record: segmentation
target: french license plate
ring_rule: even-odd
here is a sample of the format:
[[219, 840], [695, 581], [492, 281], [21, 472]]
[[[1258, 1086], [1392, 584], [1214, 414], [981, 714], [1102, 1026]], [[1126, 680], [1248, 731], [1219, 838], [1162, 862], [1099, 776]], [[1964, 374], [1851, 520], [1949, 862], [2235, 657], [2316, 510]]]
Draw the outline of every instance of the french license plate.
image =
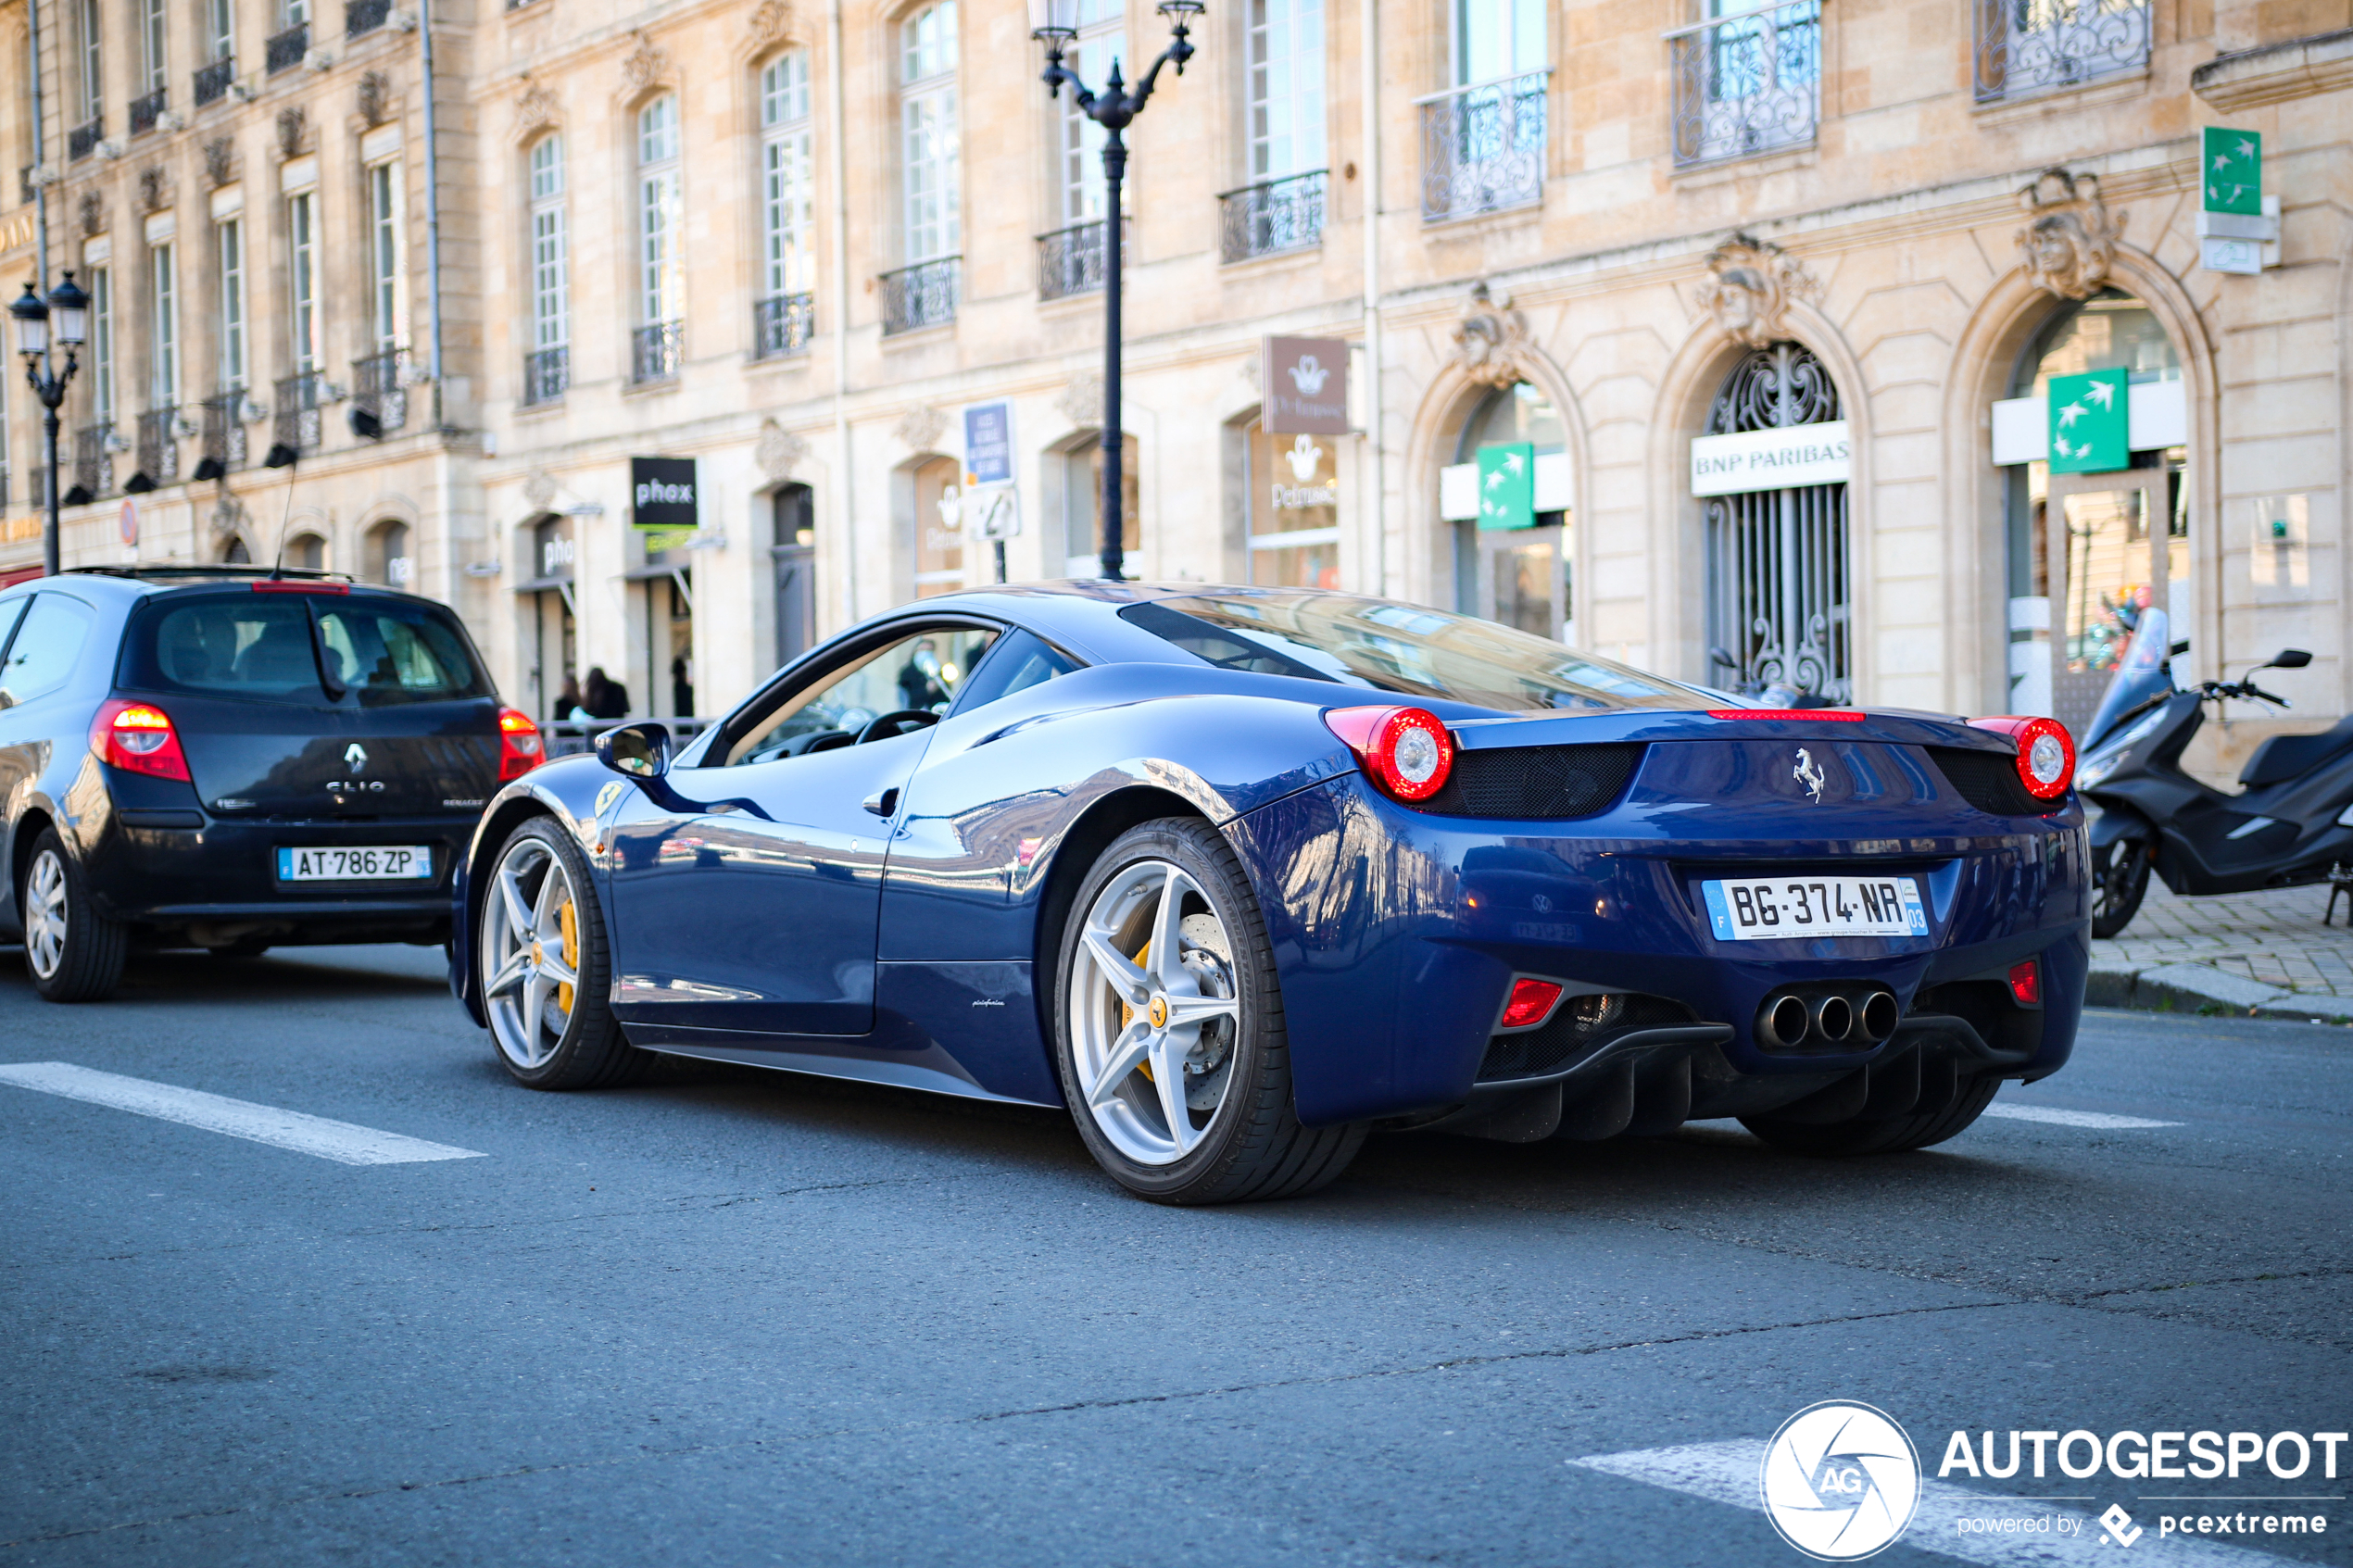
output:
[[277, 849], [278, 877], [281, 882], [431, 880], [433, 874], [431, 847], [281, 847]]
[[1720, 940], [1785, 939], [1854, 935], [1925, 936], [1930, 930], [1914, 878], [1831, 876], [1704, 882], [1703, 892], [1715, 936]]

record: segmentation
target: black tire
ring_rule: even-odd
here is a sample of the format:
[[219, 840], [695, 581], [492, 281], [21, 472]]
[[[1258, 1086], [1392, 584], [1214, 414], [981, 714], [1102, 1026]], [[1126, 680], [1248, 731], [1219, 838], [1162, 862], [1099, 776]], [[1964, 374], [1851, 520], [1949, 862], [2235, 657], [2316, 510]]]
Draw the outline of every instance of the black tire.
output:
[[[610, 1007], [610, 958], [589, 866], [571, 834], [551, 817], [531, 817], [513, 830], [489, 862], [475, 934], [476, 969], [496, 1055], [512, 1078], [529, 1087], [556, 1090], [612, 1086], [637, 1080], [656, 1061], [654, 1056], [629, 1045]], [[565, 986], [554, 985], [526, 1022], [523, 1009], [534, 981], [529, 977], [491, 995], [510, 959], [522, 956], [502, 945], [513, 932], [500, 882], [511, 867], [517, 873], [518, 890], [535, 912], [549, 870], [560, 870], [573, 915], [562, 942], [573, 949], [572, 964], [556, 956], [560, 970], [573, 973], [569, 1009], [560, 1005]], [[558, 1032], [548, 1029], [551, 1003], [561, 1025]], [[560, 905], [552, 905], [558, 926], [562, 925]], [[536, 960], [523, 972], [536, 976]]]
[[[97, 910], [81, 868], [67, 852], [54, 827], [41, 832], [17, 881], [18, 910], [23, 928], [28, 966], [36, 992], [50, 1002], [67, 1003], [103, 1000], [114, 990], [121, 976], [128, 947], [128, 927]], [[37, 897], [43, 909], [31, 907]]]
[[2093, 906], [2092, 935], [2103, 939], [2114, 937], [2129, 925], [2145, 897], [2150, 880], [2153, 858], [2147, 844], [2137, 838], [2125, 838], [2092, 851]]
[[[1315, 1191], [1337, 1178], [1353, 1159], [1366, 1134], [1363, 1123], [1308, 1129], [1296, 1119], [1280, 985], [1260, 912], [1238, 858], [1217, 831], [1198, 819], [1170, 818], [1140, 824], [1112, 844], [1091, 867], [1072, 906], [1056, 953], [1052, 1012], [1058, 1073], [1075, 1122], [1090, 1153], [1113, 1178], [1136, 1196], [1168, 1205], [1195, 1205], [1293, 1198]], [[1190, 1074], [1215, 1030], [1224, 1080], [1213, 1109], [1194, 1104], [1189, 1097], [1204, 1085], [1188, 1085], [1187, 1122], [1200, 1109], [1209, 1120], [1185, 1135], [1200, 1141], [1168, 1162], [1146, 1163], [1122, 1151], [1089, 1104], [1079, 1068], [1074, 987], [1102, 985], [1091, 956], [1086, 976], [1078, 973], [1088, 920], [1116, 878], [1149, 873], [1153, 862], [1180, 870], [1221, 937], [1230, 948], [1214, 984], [1230, 987], [1239, 1013], [1230, 1022], [1204, 1022], [1183, 1073]], [[1085, 1005], [1122, 1005], [1107, 996], [1080, 994]], [[1120, 1081], [1132, 1086], [1136, 1074], [1159, 1082], [1141, 1065]], [[1196, 961], [1209, 949], [1193, 947]], [[1153, 1110], [1164, 1128], [1166, 1112]]]
[[1823, 1124], [1778, 1121], [1768, 1116], [1740, 1118], [1751, 1134], [1778, 1148], [1808, 1156], [1831, 1158], [1911, 1151], [1939, 1144], [1958, 1135], [1977, 1120], [1998, 1090], [2000, 1079], [1990, 1074], [1963, 1080], [1953, 1100], [1924, 1113], [1868, 1121], [1860, 1119]]

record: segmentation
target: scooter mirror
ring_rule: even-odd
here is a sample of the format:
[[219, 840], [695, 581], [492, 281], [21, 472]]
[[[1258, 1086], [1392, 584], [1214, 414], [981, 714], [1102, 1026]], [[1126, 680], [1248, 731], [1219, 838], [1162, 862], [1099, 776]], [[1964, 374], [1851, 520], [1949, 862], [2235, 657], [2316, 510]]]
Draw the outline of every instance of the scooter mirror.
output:
[[2267, 667], [2288, 670], [2301, 669], [2309, 665], [2312, 657], [2309, 651], [2298, 649], [2286, 649], [2278, 654]]

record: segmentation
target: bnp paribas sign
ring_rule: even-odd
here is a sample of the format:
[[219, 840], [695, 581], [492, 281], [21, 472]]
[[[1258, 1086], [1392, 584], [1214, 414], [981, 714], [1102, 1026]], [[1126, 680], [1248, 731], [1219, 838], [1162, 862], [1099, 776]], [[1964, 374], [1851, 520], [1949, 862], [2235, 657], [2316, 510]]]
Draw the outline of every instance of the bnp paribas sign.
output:
[[1847, 482], [1851, 476], [1851, 445], [1847, 421], [1838, 420], [1806, 425], [1696, 437], [1691, 446], [1691, 484], [1693, 496], [1708, 496]]

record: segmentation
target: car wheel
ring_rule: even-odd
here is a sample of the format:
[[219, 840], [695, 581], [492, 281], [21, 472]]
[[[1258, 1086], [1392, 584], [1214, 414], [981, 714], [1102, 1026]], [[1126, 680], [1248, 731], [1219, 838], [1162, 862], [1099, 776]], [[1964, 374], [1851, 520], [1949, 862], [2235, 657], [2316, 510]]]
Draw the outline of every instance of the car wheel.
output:
[[1305, 1128], [1296, 1120], [1279, 983], [1260, 913], [1238, 859], [1220, 834], [1198, 820], [1170, 819], [1141, 824], [1114, 842], [1088, 871], [1065, 924], [1057, 968], [1057, 1063], [1065, 1098], [1089, 1152], [1117, 1182], [1139, 1197], [1169, 1204], [1201, 1204], [1301, 1196], [1327, 1185], [1344, 1170], [1363, 1142], [1365, 1127]]
[[1952, 1100], [1924, 1112], [1878, 1120], [1858, 1119], [1824, 1124], [1777, 1121], [1768, 1116], [1740, 1119], [1749, 1132], [1778, 1148], [1816, 1157], [1840, 1157], [1908, 1151], [1933, 1146], [1957, 1135], [1978, 1119], [1996, 1093], [2001, 1080], [1990, 1074], [1962, 1080]]
[[48, 1001], [66, 1003], [103, 999], [116, 987], [122, 972], [127, 948], [128, 928], [96, 910], [80, 867], [68, 855], [54, 827], [39, 834], [19, 886], [19, 902], [28, 963], [36, 991]]
[[517, 827], [498, 851], [487, 882], [479, 926], [479, 969], [490, 1030], [503, 1065], [518, 1082], [537, 1089], [602, 1087], [633, 1080], [650, 1063], [651, 1056], [628, 1045], [610, 1010], [608, 988], [609, 957], [585, 859], [562, 827], [549, 817], [535, 817]]
[[2092, 933], [2095, 938], [2110, 938], [2120, 933], [2131, 922], [2145, 896], [2151, 875], [2152, 857], [2146, 845], [2138, 839], [2122, 839], [2095, 851], [2092, 867], [2094, 892]]

